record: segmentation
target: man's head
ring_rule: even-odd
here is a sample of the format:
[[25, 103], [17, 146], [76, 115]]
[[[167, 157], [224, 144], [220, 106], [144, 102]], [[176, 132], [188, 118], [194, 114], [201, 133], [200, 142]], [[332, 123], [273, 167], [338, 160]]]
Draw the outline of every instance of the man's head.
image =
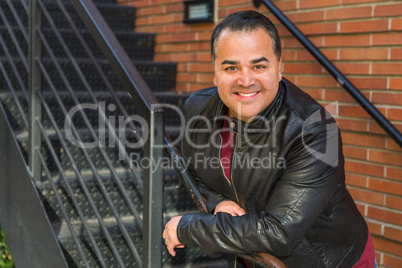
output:
[[281, 47], [280, 38], [277, 30], [274, 24], [265, 16], [260, 13], [254, 11], [248, 10], [250, 11], [242, 11], [234, 13], [228, 16], [221, 22], [216, 26], [212, 34], [211, 41], [211, 55], [212, 63], [215, 64], [216, 52], [216, 44], [220, 34], [226, 29], [227, 29], [233, 32], [239, 31], [250, 32], [259, 28], [264, 29], [269, 35], [271, 39], [272, 43], [272, 48], [279, 62], [281, 55]]
[[224, 104], [229, 108], [229, 116], [233, 117], [246, 121], [251, 121], [261, 112], [272, 103], [278, 92], [279, 82], [282, 78], [281, 67], [280, 44], [279, 38], [276, 30], [272, 23], [264, 16], [254, 11], [246, 11], [232, 14], [220, 23], [214, 31], [212, 38], [214, 69], [215, 74], [213, 83], [217, 86], [219, 95]]

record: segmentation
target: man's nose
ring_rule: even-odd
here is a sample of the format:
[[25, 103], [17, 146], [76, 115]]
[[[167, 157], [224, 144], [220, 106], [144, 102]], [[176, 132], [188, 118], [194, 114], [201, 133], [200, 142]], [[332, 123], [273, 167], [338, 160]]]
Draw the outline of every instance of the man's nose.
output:
[[255, 81], [255, 79], [254, 75], [250, 70], [244, 69], [239, 75], [238, 80], [238, 84], [244, 87], [248, 87], [254, 85]]

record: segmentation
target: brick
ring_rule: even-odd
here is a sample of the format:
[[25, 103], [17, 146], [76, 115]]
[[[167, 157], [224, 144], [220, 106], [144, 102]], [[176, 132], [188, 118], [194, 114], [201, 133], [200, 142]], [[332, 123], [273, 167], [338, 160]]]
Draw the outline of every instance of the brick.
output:
[[323, 99], [330, 101], [340, 101], [344, 102], [355, 103], [355, 101], [351, 95], [344, 90], [343, 89], [341, 90], [326, 90], [325, 93], [325, 98]]
[[324, 19], [324, 11], [323, 11], [319, 10], [321, 11], [304, 12], [300, 12], [298, 11], [297, 13], [287, 14], [288, 18], [294, 23], [307, 22], [321, 21], [321, 23]]
[[342, 0], [342, 4], [351, 4], [364, 3], [377, 2], [381, 2], [384, 0]]
[[402, 19], [393, 19], [391, 23], [391, 30], [395, 31], [402, 30]]
[[333, 77], [323, 76], [313, 76], [315, 77], [307, 76], [302, 76], [297, 78], [297, 85], [300, 86], [318, 88], [316, 87], [322, 88], [322, 87], [326, 88], [333, 87], [337, 87], [338, 83], [336, 81]]
[[366, 222], [368, 226], [369, 231], [371, 234], [372, 235], [377, 235], [381, 236], [382, 234], [382, 227], [381, 225], [377, 223], [371, 222], [368, 220], [366, 220]]
[[387, 17], [391, 16], [395, 16], [402, 15], [402, 4], [396, 4], [394, 5], [383, 5], [375, 6], [374, 11], [374, 16], [387, 16]]
[[402, 229], [398, 229], [386, 226], [385, 225], [384, 232], [384, 237], [385, 237], [392, 240], [402, 242]]
[[393, 120], [402, 120], [402, 109], [390, 108], [388, 110], [388, 119]]
[[151, 7], [146, 7], [139, 9], [139, 13], [141, 16], [148, 15], [152, 15], [163, 14], [164, 12], [164, 7], [162, 6], [149, 6]]
[[366, 48], [360, 48], [356, 49], [341, 49], [340, 52], [340, 59], [343, 60], [387, 60], [388, 58], [388, 49], [386, 48], [376, 48], [372, 49]]
[[[378, 250], [388, 252], [392, 254], [399, 255], [400, 255], [400, 252], [402, 252], [402, 244], [383, 239], [376, 236], [372, 236], [375, 249]], [[399, 266], [395, 266], [393, 267], [397, 267]]]
[[402, 166], [402, 152], [400, 153], [398, 153], [378, 151], [371, 150], [369, 153], [369, 160], [375, 162], [382, 163], [390, 165]]
[[213, 83], [213, 79], [214, 75], [212, 74], [197, 74], [197, 82], [206, 83]]
[[189, 71], [192, 72], [213, 72], [213, 65], [209, 63], [201, 63], [199, 64], [189, 64]]
[[394, 93], [380, 93], [374, 92], [372, 95], [372, 102], [374, 103], [387, 104], [391, 104], [400, 105], [402, 102], [402, 94]]
[[219, 0], [218, 4], [220, 8], [221, 7], [227, 6], [231, 5], [244, 4], [248, 2], [247, 0]]
[[367, 151], [366, 149], [354, 147], [344, 146], [343, 149], [344, 156], [348, 158], [358, 159], [363, 160], [367, 160]]
[[196, 35], [196, 39], [194, 40], [199, 41], [210, 41], [211, 39], [212, 32], [200, 32], [202, 33], [197, 33]]
[[188, 44], [178, 43], [174, 44], [165, 44], [164, 47], [164, 51], [167, 52], [183, 52], [188, 50]]
[[323, 98], [323, 90], [319, 89], [320, 90], [314, 89], [303, 89], [303, 91], [310, 95], [312, 97], [316, 100], [322, 100]]
[[368, 77], [360, 78], [354, 78], [350, 77], [349, 79], [352, 84], [354, 84], [357, 89], [385, 89], [387, 86], [387, 79], [385, 78], [372, 78]]
[[386, 193], [392, 194], [396, 194], [397, 195], [402, 193], [402, 183], [390, 181], [386, 181], [382, 179], [379, 179], [369, 178], [368, 182], [369, 186], [369, 190], [370, 189], [381, 192]]
[[372, 7], [370, 6], [367, 6], [363, 7], [344, 8], [329, 10], [326, 11], [326, 20], [332, 20], [351, 19], [362, 18], [371, 17]]
[[359, 120], [345, 119], [337, 118], [336, 120], [338, 124], [340, 129], [343, 131], [347, 130], [350, 131], [366, 132], [368, 127], [367, 125], [367, 121], [365, 120]]
[[[301, 48], [303, 47], [298, 40], [293, 37], [289, 37], [291, 38], [283, 38], [282, 41], [283, 45], [281, 46], [284, 48]], [[312, 36], [314, 37], [310, 37], [309, 39], [315, 46], [319, 48], [323, 46], [323, 37], [321, 36]]]
[[400, 197], [391, 196], [387, 195], [385, 201], [386, 206], [390, 208], [399, 209], [399, 211], [402, 207], [402, 198]]
[[163, 27], [165, 33], [179, 33], [184, 32], [182, 33], [188, 32], [188, 28], [189, 29], [187, 25], [180, 23], [173, 23], [175, 24], [170, 24]]
[[358, 202], [356, 202], [356, 204], [357, 208], [361, 215], [366, 216], [365, 213], [365, 209], [366, 205], [363, 205]]
[[[402, 213], [388, 210], [382, 209], [375, 207], [368, 206], [367, 215], [368, 217], [382, 221], [395, 224], [400, 224], [400, 223], [402, 219]], [[391, 252], [389, 251], [387, 250], [387, 252]]]
[[[360, 106], [343, 105], [339, 106], [339, 115], [342, 116], [354, 117], [371, 119], [372, 117]], [[385, 114], [386, 111], [385, 108], [379, 108], [379, 111], [383, 114]]]
[[197, 56], [197, 61], [206, 62], [211, 62], [211, 55], [208, 51], [208, 53], [198, 53]]
[[[296, 60], [301, 61], [311, 61], [316, 60], [312, 54], [306, 50], [296, 51]], [[320, 50], [324, 55], [324, 56], [328, 58], [330, 60], [337, 60], [338, 58], [338, 50], [336, 49], [322, 49]]]
[[[355, 186], [365, 188], [367, 185], [367, 177], [365, 176], [358, 175], [347, 173], [346, 174], [346, 184]], [[345, 149], [345, 146], [344, 147]]]
[[325, 0], [327, 1], [319, 0], [304, 0], [299, 2], [299, 8], [302, 9], [315, 8], [332, 6], [336, 6], [340, 4], [340, 0]]
[[179, 3], [179, 4], [166, 5], [166, 12], [169, 13], [183, 12], [184, 10], [184, 5], [183, 3]]
[[402, 90], [402, 78], [390, 78], [389, 81], [389, 89], [395, 89]]
[[396, 151], [399, 152], [401, 151], [401, 146], [396, 143], [391, 137], [388, 137], [387, 140], [387, 149], [390, 150]]
[[292, 36], [292, 34], [282, 25], [277, 25], [276, 27], [281, 38], [288, 37], [288, 36]]
[[197, 59], [197, 55], [194, 53], [172, 53], [170, 54], [171, 58], [171, 61], [182, 62], [189, 62], [196, 61]]
[[349, 144], [358, 146], [371, 147], [380, 148], [384, 148], [385, 146], [385, 138], [381, 136], [366, 134], [346, 133], [342, 133], [342, 137], [344, 144]]
[[376, 21], [369, 21], [349, 22], [341, 22], [340, 25], [340, 32], [343, 33], [352, 33], [371, 32], [375, 32], [384, 31], [388, 30], [388, 20], [378, 20]]
[[156, 42], [159, 43], [178, 42], [192, 41], [195, 40], [195, 33], [180, 33], [176, 34], [156, 35]]
[[136, 26], [148, 25], [149, 23], [148, 17], [143, 17], [139, 18], [136, 18], [135, 25], [136, 23]]
[[370, 121], [369, 124], [369, 132], [373, 134], [376, 134], [387, 135], [385, 131], [379, 126], [377, 122], [373, 121]]
[[177, 67], [177, 71], [180, 72], [188, 72], [188, 64], [182, 63], [178, 63]]
[[372, 40], [372, 44], [375, 45], [400, 45], [401, 43], [402, 37], [402, 33], [376, 33], [378, 34], [373, 34]]
[[397, 180], [402, 181], [402, 168], [387, 167], [387, 171], [386, 176], [388, 178]]
[[291, 0], [293, 1], [283, 1], [275, 3], [275, 4], [280, 10], [284, 11], [293, 10], [297, 9], [297, 1], [295, 0]]
[[402, 73], [402, 65], [399, 63], [377, 63], [372, 65], [372, 74], [376, 74], [393, 75], [401, 75]]
[[402, 48], [391, 48], [391, 60], [402, 60]]
[[[402, 259], [401, 257], [392, 256], [387, 254], [383, 254], [383, 262], [382, 264], [387, 267], [402, 267]], [[398, 255], [400, 256], [400, 254]]]
[[345, 164], [345, 169], [346, 171], [364, 175], [379, 176], [377, 177], [383, 176], [384, 172], [384, 167], [378, 165], [368, 164], [369, 163], [356, 162], [349, 160], [347, 160]]
[[282, 56], [282, 61], [285, 62], [290, 61], [294, 61], [296, 58], [296, 52], [294, 51], [283, 51], [281, 52]]
[[208, 42], [196, 42], [194, 43], [190, 43], [189, 46], [189, 50], [191, 51], [202, 52], [200, 51], [210, 53], [210, 43]]
[[176, 76], [176, 81], [179, 82], [194, 82], [195, 80], [195, 75], [191, 74], [179, 73]]
[[215, 24], [211, 23], [202, 23], [198, 24], [189, 24], [188, 26], [190, 31], [211, 31], [211, 33], [210, 33], [211, 35], [214, 28], [215, 28]]
[[370, 70], [370, 64], [366, 63], [335, 63], [335, 66], [344, 74], [369, 74]]
[[307, 24], [303, 24], [299, 26], [300, 31], [306, 35], [313, 35], [326, 34], [337, 33], [337, 29], [338, 29], [337, 23], [324, 23], [320, 22], [320, 23]]
[[369, 46], [370, 44], [370, 35], [366, 35], [346, 36], [341, 36], [337, 35], [335, 36], [329, 36], [325, 37], [325, 46], [328, 47], [346, 47], [365, 46]]
[[301, 64], [285, 63], [283, 66], [284, 73], [292, 73], [303, 74], [307, 73], [312, 74], [318, 74], [322, 73], [322, 69], [323, 67], [319, 64], [308, 64], [310, 63], [305, 64]]
[[149, 19], [151, 24], [163, 24], [167, 23], [174, 22], [174, 16], [172, 14], [168, 14], [166, 15], [162, 15], [151, 17]]
[[378, 205], [382, 205], [383, 204], [384, 196], [385, 195], [377, 193], [370, 191], [354, 188], [350, 188], [350, 186], [348, 189], [350, 193], [354, 200], [360, 201], [366, 203]]

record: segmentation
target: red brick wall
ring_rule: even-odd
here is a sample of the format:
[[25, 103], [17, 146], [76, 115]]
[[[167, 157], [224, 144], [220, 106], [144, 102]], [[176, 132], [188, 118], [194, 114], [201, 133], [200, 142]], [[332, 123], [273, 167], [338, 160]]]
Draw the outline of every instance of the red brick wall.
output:
[[[379, 263], [383, 267], [402, 267], [402, 150], [356, 102], [321, 66], [278, 21], [262, 5], [257, 11], [263, 12], [275, 22], [281, 34], [283, 50], [283, 69], [284, 75], [323, 104], [339, 101], [339, 111], [337, 120], [342, 132], [346, 159], [347, 181], [348, 187], [361, 212], [365, 217], [372, 233]], [[311, 40], [363, 93], [398, 129], [402, 132], [402, 1], [380, 0], [275, 0], [274, 2]], [[183, 1], [175, 0], [120, 0], [120, 4], [137, 6], [136, 31], [141, 32], [154, 32], [158, 34], [155, 61], [178, 61], [178, 69], [176, 90], [189, 92], [213, 85], [212, 81], [213, 75], [209, 48], [210, 36], [215, 24], [209, 23], [187, 25], [182, 23], [183, 17]], [[218, 18], [220, 19], [235, 11], [253, 9], [252, 0], [218, 0]]]

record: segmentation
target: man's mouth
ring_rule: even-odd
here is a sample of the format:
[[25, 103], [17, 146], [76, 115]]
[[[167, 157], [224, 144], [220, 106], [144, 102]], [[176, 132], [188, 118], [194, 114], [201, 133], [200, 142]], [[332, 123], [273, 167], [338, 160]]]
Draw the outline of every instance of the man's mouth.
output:
[[251, 97], [259, 93], [257, 92], [250, 92], [248, 93], [238, 92], [235, 94], [237, 94], [244, 97]]

